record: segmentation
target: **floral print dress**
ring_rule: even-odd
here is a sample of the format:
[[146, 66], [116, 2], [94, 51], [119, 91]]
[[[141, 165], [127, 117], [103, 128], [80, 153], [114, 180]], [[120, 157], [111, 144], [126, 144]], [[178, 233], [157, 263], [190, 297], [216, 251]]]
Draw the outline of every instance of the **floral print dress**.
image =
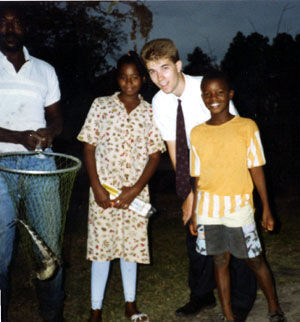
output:
[[[141, 175], [149, 159], [149, 155], [158, 151], [165, 152], [165, 147], [158, 130], [153, 122], [151, 105], [140, 96], [140, 103], [129, 115], [124, 105], [118, 97], [119, 91], [111, 96], [95, 98], [84, 124], [78, 136], [79, 140], [96, 146], [95, 155], [98, 175], [101, 182], [105, 182], [119, 188], [123, 186], [132, 186]], [[114, 208], [103, 209], [95, 202], [92, 189], [90, 189], [87, 252], [87, 259], [93, 261], [109, 261], [119, 257], [127, 261], [141, 263], [149, 263], [149, 253], [147, 227], [149, 220], [132, 211]], [[149, 201], [149, 193], [147, 185], [138, 196], [145, 201]]]

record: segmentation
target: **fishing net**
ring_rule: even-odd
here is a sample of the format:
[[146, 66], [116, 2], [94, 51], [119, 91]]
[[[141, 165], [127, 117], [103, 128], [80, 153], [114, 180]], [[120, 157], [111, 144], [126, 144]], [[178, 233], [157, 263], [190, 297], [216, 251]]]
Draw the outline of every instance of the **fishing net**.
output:
[[[17, 217], [30, 226], [57, 257], [61, 258], [61, 253], [66, 216], [73, 186], [76, 174], [81, 165], [81, 161], [75, 157], [64, 154], [43, 152], [21, 152], [17, 153], [4, 153], [0, 154], [0, 174], [1, 184], [7, 186], [8, 193], [0, 198], [5, 201], [7, 212], [13, 214], [12, 220]], [[24, 226], [18, 225], [20, 232], [20, 239], [19, 243], [21, 251], [28, 264], [32, 262], [33, 257], [37, 260], [41, 255], [38, 250], [34, 241]]]

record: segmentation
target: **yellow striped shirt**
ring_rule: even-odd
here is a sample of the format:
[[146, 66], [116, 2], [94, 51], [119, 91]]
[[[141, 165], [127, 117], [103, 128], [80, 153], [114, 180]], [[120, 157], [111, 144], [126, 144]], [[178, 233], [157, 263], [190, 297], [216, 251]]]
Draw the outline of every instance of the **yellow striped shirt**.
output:
[[221, 125], [209, 125], [205, 123], [195, 127], [191, 133], [190, 167], [191, 171], [191, 176], [199, 177], [196, 196], [197, 196], [197, 202], [196, 213], [201, 216], [215, 218], [219, 218], [230, 214], [237, 211], [241, 208], [249, 205], [253, 208], [253, 200], [252, 196], [253, 186], [252, 178], [248, 169], [254, 167], [265, 165], [265, 159], [258, 128], [255, 122], [250, 119], [235, 116], [233, 119]]

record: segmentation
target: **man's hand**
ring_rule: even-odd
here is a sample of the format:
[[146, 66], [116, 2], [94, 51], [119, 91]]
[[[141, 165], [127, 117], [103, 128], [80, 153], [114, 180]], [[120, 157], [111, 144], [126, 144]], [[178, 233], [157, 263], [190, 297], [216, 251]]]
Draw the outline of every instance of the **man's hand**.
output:
[[17, 143], [22, 144], [26, 149], [31, 150], [35, 150], [38, 144], [44, 140], [42, 136], [37, 133], [36, 131], [28, 130], [29, 131], [24, 131], [18, 132], [18, 138]]
[[53, 138], [54, 140], [55, 134], [48, 128], [41, 128], [36, 131], [36, 133], [42, 138], [41, 141], [41, 147], [43, 150], [47, 148], [52, 146]]
[[183, 224], [186, 225], [188, 221], [189, 221], [192, 216], [193, 204], [194, 198], [194, 194], [192, 190], [191, 191], [185, 201], [183, 202], [182, 206], [183, 218], [182, 216]]

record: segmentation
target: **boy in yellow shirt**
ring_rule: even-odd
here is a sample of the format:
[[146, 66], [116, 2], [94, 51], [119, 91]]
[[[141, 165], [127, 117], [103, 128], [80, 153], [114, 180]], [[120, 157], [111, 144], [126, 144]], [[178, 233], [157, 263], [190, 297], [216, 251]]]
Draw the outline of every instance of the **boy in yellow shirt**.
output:
[[218, 71], [204, 77], [201, 84], [202, 96], [204, 103], [211, 113], [211, 119], [204, 123], [195, 127], [191, 132], [191, 150], [190, 162], [191, 176], [196, 177], [195, 186], [195, 193], [192, 222], [190, 226], [191, 234], [198, 235], [197, 242], [197, 251], [203, 255], [213, 255], [214, 259], [216, 280], [225, 320], [234, 321], [230, 300], [230, 284], [229, 263], [231, 254], [238, 258], [244, 258], [254, 272], [259, 283], [268, 301], [269, 320], [279, 322], [286, 321], [285, 317], [280, 308], [270, 272], [261, 254], [262, 250], [255, 224], [252, 193], [254, 184], [260, 197], [263, 209], [262, 218], [262, 227], [267, 231], [272, 231], [274, 227], [274, 220], [270, 210], [264, 174], [262, 167], [265, 163], [265, 159], [258, 128], [254, 121], [230, 114], [229, 109], [229, 103], [234, 94], [225, 75]]

